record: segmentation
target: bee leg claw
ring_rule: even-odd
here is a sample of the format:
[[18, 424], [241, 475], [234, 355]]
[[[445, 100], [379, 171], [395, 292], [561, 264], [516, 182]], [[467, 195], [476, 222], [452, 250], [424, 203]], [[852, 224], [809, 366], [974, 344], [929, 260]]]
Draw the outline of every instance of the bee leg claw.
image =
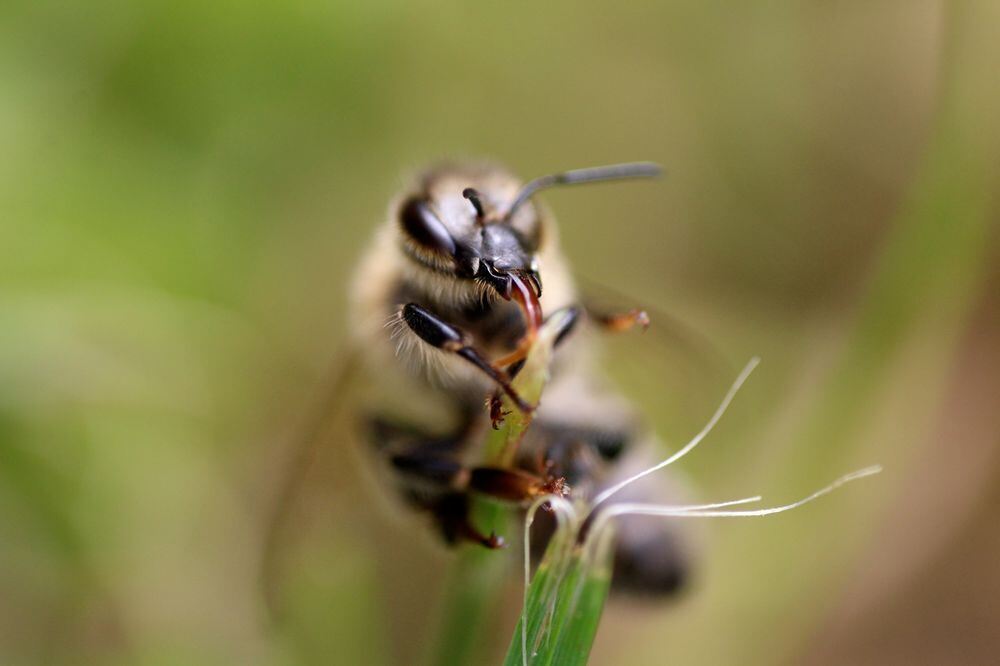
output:
[[491, 422], [492, 430], [498, 430], [505, 420], [505, 417], [511, 413], [509, 410], [504, 410], [502, 400], [498, 394], [493, 394], [487, 401]]
[[469, 532], [463, 535], [464, 539], [474, 543], [477, 543], [491, 550], [498, 550], [506, 547], [506, 542], [502, 536], [498, 536], [495, 532], [491, 532], [489, 536], [485, 536], [473, 528], [469, 525]]
[[495, 549], [501, 549], [506, 547], [506, 542], [502, 536], [498, 536], [495, 532], [492, 531], [485, 544], [488, 548]]
[[462, 542], [470, 542], [478, 544], [490, 549], [499, 549], [505, 547], [505, 540], [494, 532], [484, 536], [469, 520], [469, 497], [464, 494], [454, 493], [443, 496], [432, 510], [442, 534], [447, 542], [452, 545], [457, 545]]
[[488, 536], [483, 534], [469, 522], [467, 516], [458, 527], [456, 538], [453, 543], [462, 541], [466, 541], [480, 545], [488, 549], [495, 550], [501, 549], [506, 547], [506, 543], [503, 537], [498, 535], [492, 530]]

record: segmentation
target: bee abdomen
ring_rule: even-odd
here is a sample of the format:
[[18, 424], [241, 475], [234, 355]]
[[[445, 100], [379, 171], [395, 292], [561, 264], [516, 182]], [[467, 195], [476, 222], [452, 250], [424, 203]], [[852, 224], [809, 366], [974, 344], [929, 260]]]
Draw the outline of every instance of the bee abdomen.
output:
[[633, 595], [656, 597], [676, 594], [685, 587], [691, 576], [692, 564], [679, 535], [666, 528], [664, 524], [650, 523], [653, 519], [623, 518], [618, 526], [615, 546], [612, 585], [612, 591]]

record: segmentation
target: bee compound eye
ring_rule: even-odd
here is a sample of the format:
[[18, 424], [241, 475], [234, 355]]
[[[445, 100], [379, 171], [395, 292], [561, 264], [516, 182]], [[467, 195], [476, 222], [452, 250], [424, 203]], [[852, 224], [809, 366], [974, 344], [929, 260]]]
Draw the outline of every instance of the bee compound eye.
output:
[[453, 256], [456, 252], [456, 244], [449, 231], [427, 203], [423, 200], [414, 198], [407, 201], [400, 211], [400, 224], [409, 238], [423, 248]]

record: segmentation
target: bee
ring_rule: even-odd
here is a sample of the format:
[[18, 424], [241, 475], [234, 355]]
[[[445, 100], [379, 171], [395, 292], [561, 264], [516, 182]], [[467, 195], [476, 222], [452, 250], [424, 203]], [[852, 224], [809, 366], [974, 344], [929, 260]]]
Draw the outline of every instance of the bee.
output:
[[[590, 497], [655, 462], [656, 438], [630, 403], [611, 387], [600, 371], [597, 339], [603, 330], [619, 331], [649, 323], [644, 311], [634, 310], [621, 314], [596, 313], [586, 307], [560, 247], [555, 218], [534, 196], [549, 187], [656, 176], [661, 170], [651, 163], [633, 163], [577, 170], [540, 177], [525, 183], [496, 163], [447, 163], [425, 170], [390, 204], [389, 215], [359, 263], [353, 280], [350, 313], [352, 341], [367, 379], [363, 397], [365, 441], [392, 477], [406, 503], [425, 514], [446, 543], [474, 542], [493, 549], [503, 545], [501, 536], [479, 532], [468, 517], [470, 493], [482, 493], [523, 503], [541, 493], [571, 488], [575, 497]], [[678, 590], [687, 578], [692, 560], [686, 543], [669, 524], [622, 521], [617, 531], [613, 588], [662, 595]], [[545, 317], [564, 312], [551, 367], [551, 377], [539, 405], [528, 405], [511, 386], [532, 336]], [[512, 469], [477, 467], [477, 443], [504, 415], [498, 408], [497, 392], [504, 392], [519, 409], [535, 412]], [[615, 497], [615, 501], [664, 501], [674, 490], [649, 477]]]

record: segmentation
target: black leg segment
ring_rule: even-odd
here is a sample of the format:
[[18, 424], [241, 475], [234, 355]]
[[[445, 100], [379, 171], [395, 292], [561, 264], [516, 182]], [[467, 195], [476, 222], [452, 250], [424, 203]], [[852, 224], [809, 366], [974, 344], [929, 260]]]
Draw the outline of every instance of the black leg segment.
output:
[[467, 337], [458, 329], [424, 308], [414, 303], [409, 303], [402, 308], [402, 319], [413, 332], [425, 342], [436, 348], [455, 354], [464, 359], [482, 371], [500, 386], [500, 387], [522, 411], [529, 412], [533, 411], [533, 407], [523, 400], [510, 384], [510, 379], [506, 372], [490, 363], [485, 357], [467, 342]]
[[558, 346], [572, 333], [579, 321], [581, 312], [579, 307], [572, 306], [565, 309], [568, 315], [557, 334], [555, 339], [554, 346]]

